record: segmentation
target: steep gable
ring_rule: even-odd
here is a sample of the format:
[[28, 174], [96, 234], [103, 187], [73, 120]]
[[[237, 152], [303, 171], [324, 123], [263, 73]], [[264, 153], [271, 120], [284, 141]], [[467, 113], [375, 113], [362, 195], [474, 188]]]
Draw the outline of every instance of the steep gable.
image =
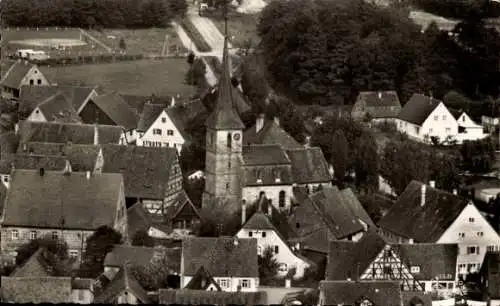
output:
[[299, 143], [289, 134], [273, 120], [267, 120], [262, 128], [258, 132], [255, 125], [245, 131], [243, 135], [243, 140], [245, 145], [259, 144], [264, 145], [272, 145], [276, 144], [280, 145], [285, 149], [298, 149], [304, 147]]
[[410, 99], [404, 106], [399, 114], [398, 119], [409, 122], [421, 126], [429, 116], [436, 108], [442, 101], [420, 94], [414, 94]]

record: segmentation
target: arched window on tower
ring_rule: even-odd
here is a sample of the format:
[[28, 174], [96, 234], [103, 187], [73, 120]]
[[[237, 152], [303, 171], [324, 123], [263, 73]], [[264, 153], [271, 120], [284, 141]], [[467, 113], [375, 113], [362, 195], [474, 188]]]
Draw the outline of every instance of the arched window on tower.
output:
[[227, 136], [227, 148], [232, 148], [232, 137], [231, 133], [228, 133]]
[[280, 191], [279, 196], [279, 207], [285, 207], [285, 198], [286, 194], [284, 190]]

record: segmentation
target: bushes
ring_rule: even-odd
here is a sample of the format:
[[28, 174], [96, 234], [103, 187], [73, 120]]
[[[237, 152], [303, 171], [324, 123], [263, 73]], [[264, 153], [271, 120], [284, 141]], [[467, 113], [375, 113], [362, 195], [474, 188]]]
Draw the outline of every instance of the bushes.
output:
[[187, 19], [184, 19], [181, 23], [182, 26], [188, 35], [192, 40], [199, 52], [209, 52], [212, 50], [210, 46], [205, 40], [202, 35], [198, 31], [191, 21]]
[[26, 27], [63, 26], [93, 28], [129, 28], [168, 27], [172, 19], [184, 16], [188, 7], [184, 0], [129, 0], [125, 1], [113, 0], [40, 0], [36, 1], [22, 0], [3, 0], [0, 5], [3, 21], [10, 26]]

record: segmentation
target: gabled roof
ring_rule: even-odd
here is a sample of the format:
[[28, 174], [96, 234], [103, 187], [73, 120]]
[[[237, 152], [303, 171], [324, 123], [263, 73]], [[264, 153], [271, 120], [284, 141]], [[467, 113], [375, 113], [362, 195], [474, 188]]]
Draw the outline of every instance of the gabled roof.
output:
[[196, 274], [188, 283], [184, 288], [184, 289], [195, 290], [207, 290], [212, 284], [217, 290], [218, 291], [222, 291], [219, 285], [218, 284], [207, 270], [202, 266], [197, 272]]
[[77, 122], [80, 122], [80, 118], [79, 118], [75, 109], [73, 105], [64, 94], [60, 92], [42, 101], [37, 107], [41, 112], [44, 116], [47, 121]]
[[280, 144], [283, 148], [288, 149], [303, 148], [303, 146], [299, 143], [289, 134], [273, 120], [266, 120], [263, 127], [257, 132], [255, 125], [245, 131], [243, 135], [243, 140], [245, 145], [258, 144]]
[[360, 92], [354, 105], [353, 112], [359, 107], [364, 109], [372, 118], [396, 118], [401, 110], [401, 105], [397, 93], [394, 91], [382, 91], [378, 92], [370, 91], [363, 91], [365, 92]]
[[22, 80], [31, 69], [37, 66], [26, 61], [16, 61], [10, 68], [3, 77], [0, 83], [2, 85], [10, 88], [14, 88], [19, 89]]
[[332, 178], [329, 171], [329, 166], [324, 157], [322, 150], [318, 147], [312, 147], [308, 148], [304, 148], [287, 150], [286, 152], [292, 164], [292, 171], [294, 178], [294, 182], [298, 184], [331, 182]]
[[370, 227], [374, 227], [375, 225], [373, 221], [364, 208], [356, 196], [350, 188], [346, 188], [340, 191], [345, 203], [350, 207], [355, 216], [365, 223]]
[[400, 285], [398, 281], [362, 281], [358, 282], [350, 281], [320, 281], [320, 290], [324, 295], [324, 305], [357, 305], [365, 300], [370, 301], [375, 306], [402, 306], [402, 294]]
[[137, 127], [137, 131], [142, 132], [146, 132], [160, 115], [163, 111], [165, 109], [165, 105], [161, 104], [156, 104], [146, 103], [140, 116]]
[[189, 123], [198, 116], [208, 111], [200, 99], [190, 101], [185, 101], [182, 103], [177, 102], [176, 106], [167, 108], [166, 111], [169, 117], [173, 122], [179, 132], [180, 132], [184, 139], [189, 139], [189, 136], [186, 131]]
[[207, 237], [190, 237], [183, 241], [183, 255], [184, 275], [189, 276], [194, 276], [198, 270], [202, 266], [210, 272], [213, 277], [246, 277], [250, 278], [259, 277], [257, 258], [257, 239], [239, 239], [231, 237], [219, 237], [215, 238]]
[[215, 108], [207, 119], [206, 126], [211, 129], [218, 130], [239, 130], [244, 129], [245, 126], [241, 120], [240, 116], [234, 105], [233, 96], [233, 88], [230, 75], [228, 48], [228, 37], [225, 37], [224, 42], [222, 65], [222, 71], [220, 75], [216, 103]]
[[417, 266], [421, 269], [419, 273], [411, 273], [418, 280], [432, 280], [438, 278], [443, 280], [446, 279], [455, 279], [457, 258], [458, 254], [458, 248], [457, 244], [442, 244], [426, 243], [424, 244], [397, 244], [391, 245], [391, 248], [399, 254], [399, 258], [404, 262], [409, 269], [413, 266]]
[[125, 184], [125, 196], [146, 199], [164, 199], [166, 195], [172, 167], [178, 161], [176, 149], [167, 147], [146, 147], [132, 146], [110, 145], [102, 145], [104, 164], [102, 171], [105, 173], [123, 173]]
[[109, 92], [95, 97], [91, 100], [117, 125], [122, 126], [127, 130], [132, 130], [136, 128], [139, 120], [139, 116], [119, 94], [113, 92]]
[[51, 156], [32, 155], [22, 154], [16, 154], [13, 162], [15, 169], [32, 170], [37, 170], [41, 168], [50, 171], [61, 171], [65, 168], [67, 160], [65, 157]]
[[146, 265], [150, 262], [154, 255], [155, 249], [151, 247], [136, 246], [120, 245], [114, 245], [113, 250], [106, 255], [104, 262], [104, 266], [109, 267], [121, 267], [126, 264], [129, 263], [133, 265], [139, 265], [141, 266]]
[[423, 206], [421, 205], [422, 199], [422, 189], [423, 183], [416, 181], [412, 181], [405, 189], [398, 199], [392, 206], [385, 216], [379, 221], [378, 226], [400, 236], [414, 239], [414, 242], [425, 243], [435, 243], [454, 221], [468, 204], [468, 200], [459, 196], [425, 185], [425, 202]]
[[24, 264], [14, 270], [10, 275], [10, 277], [48, 277], [53, 276], [47, 270], [41, 262], [40, 263], [39, 257], [42, 251], [40, 247]]
[[281, 146], [277, 145], [253, 145], [249, 146], [243, 146], [243, 159], [245, 166], [254, 166], [271, 165], [275, 165], [290, 164], [290, 160]]
[[60, 228], [63, 220], [65, 229], [71, 229], [94, 230], [100, 226], [107, 225], [114, 225], [119, 200], [122, 189], [123, 179], [121, 174], [101, 174], [92, 176], [87, 179], [85, 172], [74, 172], [68, 175], [58, 172], [44, 170], [43, 177], [38, 170], [14, 170], [5, 201], [3, 226], [35, 227], [44, 228]]
[[122, 293], [125, 291], [134, 295], [138, 299], [140, 303], [145, 304], [151, 303], [151, 302], [147, 293], [141, 286], [135, 278], [129, 267], [122, 267], [116, 275], [107, 286], [105, 286], [99, 294], [95, 296], [94, 303], [113, 303], [114, 299], [118, 297]]
[[269, 219], [268, 216], [261, 211], [258, 211], [253, 214], [243, 226], [242, 228], [244, 229], [259, 230], [273, 230], [277, 232], [276, 228], [274, 227], [272, 223]]
[[399, 114], [398, 119], [406, 121], [418, 125], [424, 124], [424, 122], [432, 112], [442, 101], [420, 94], [414, 94], [410, 99], [404, 106]]
[[167, 210], [167, 219], [171, 221], [178, 217], [184, 213], [188, 213], [196, 216], [198, 219], [202, 219], [199, 209], [193, 204], [191, 200], [188, 196], [184, 189], [177, 195], [177, 196], [172, 204]]
[[291, 243], [299, 243], [302, 245], [301, 248], [307, 250], [327, 254], [329, 251], [328, 241], [329, 241], [335, 237], [331, 237], [330, 231], [325, 227], [309, 232], [305, 233], [301, 233], [301, 235], [297, 237], [293, 238], [288, 241]]
[[8, 302], [19, 303], [52, 303], [56, 304], [61, 303], [72, 303], [71, 290], [71, 277], [1, 277], [2, 293], [4, 300]]
[[[331, 252], [328, 258], [328, 266], [326, 272], [326, 280], [340, 280], [355, 279], [361, 276], [361, 275], [369, 266], [380, 252], [381, 252], [388, 243], [379, 234], [374, 231], [369, 231], [356, 243], [352, 245], [343, 245], [344, 249], [343, 251]], [[331, 243], [331, 248], [334, 247]]]
[[179, 305], [243, 305], [247, 306], [258, 305], [263, 305], [267, 304], [267, 299], [266, 292], [261, 291], [255, 292], [236, 292], [214, 291], [196, 290], [182, 289], [178, 290], [170, 289], [159, 289], [159, 304], [166, 305], [178, 304]]
[[142, 231], [148, 231], [151, 226], [152, 222], [151, 218], [148, 212], [142, 203], [138, 202], [127, 209], [127, 215], [128, 229], [129, 237], [133, 239], [137, 232]]
[[69, 123], [47, 122], [40, 122], [20, 121], [18, 134], [21, 142], [40, 142], [63, 143], [71, 142], [74, 144], [94, 144], [94, 135], [97, 127], [99, 144], [117, 144], [120, 142], [120, 138], [123, 132], [123, 128], [118, 126]]

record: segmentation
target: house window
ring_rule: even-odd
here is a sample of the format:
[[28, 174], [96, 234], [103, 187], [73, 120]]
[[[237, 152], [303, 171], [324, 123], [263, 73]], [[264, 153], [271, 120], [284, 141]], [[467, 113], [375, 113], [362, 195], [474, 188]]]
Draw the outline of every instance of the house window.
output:
[[249, 237], [253, 237], [253, 232], [251, 231], [249, 231], [248, 234]]
[[389, 266], [384, 266], [383, 269], [383, 273], [386, 274], [392, 274], [392, 268]]
[[162, 123], [166, 123], [166, 118], [164, 117], [162, 117], [161, 120]]
[[283, 191], [280, 191], [279, 196], [279, 207], [284, 207], [285, 205], [285, 191], [281, 190]]
[[465, 237], [465, 233], [461, 232], [460, 234], [459, 232], [459, 237], [462, 238], [464, 238]]
[[19, 237], [19, 231], [17, 230], [12, 230], [11, 235], [12, 240], [17, 240]]
[[57, 231], [53, 231], [52, 234], [52, 239], [57, 240], [59, 237], [59, 233]]
[[228, 183], [226, 183], [226, 190], [229, 190], [230, 186], [230, 184]]
[[83, 301], [85, 297], [84, 294], [84, 290], [78, 290], [78, 299], [79, 301]]
[[227, 148], [232, 148], [232, 137], [231, 133], [228, 133], [227, 136]]
[[419, 273], [420, 271], [420, 266], [411, 266], [410, 271], [412, 273]]
[[41, 79], [37, 79], [37, 84], [39, 85], [43, 84], [42, 83]]
[[30, 234], [30, 240], [35, 240], [37, 237], [37, 232], [35, 231], [31, 231]]
[[241, 287], [244, 288], [249, 288], [250, 286], [250, 280], [246, 279], [242, 279], [244, 280], [241, 280]]
[[451, 133], [451, 128], [446, 128], [445, 131], [446, 129], [446, 133]]
[[174, 131], [169, 129], [168, 131], [167, 129], [167, 135], [169, 136], [173, 136], [174, 135]]
[[440, 116], [435, 115], [437, 116], [434, 116], [434, 121], [438, 121], [439, 117]]
[[71, 258], [75, 258], [78, 257], [78, 251], [76, 250], [71, 250], [70, 249], [69, 254]]
[[7, 183], [9, 182], [9, 177], [8, 176], [4, 176], [3, 179], [4, 182]]
[[475, 246], [470, 246], [472, 247], [467, 247], [467, 253], [468, 255], [473, 254], [479, 254], [479, 247]]
[[265, 238], [266, 237], [266, 233], [264, 230], [262, 233], [262, 238]]
[[277, 254], [279, 253], [279, 246], [274, 246], [274, 253]]
[[226, 279], [221, 279], [217, 280], [217, 281], [220, 287], [225, 288], [229, 287], [228, 286], [228, 280]]
[[446, 120], [447, 116], [446, 118], [446, 115], [443, 115], [442, 118], [442, 120]]
[[477, 235], [481, 237], [483, 236], [483, 232], [478, 232]]
[[476, 220], [475, 219], [471, 217], [467, 220], [470, 220], [468, 221], [472, 223]]
[[160, 129], [153, 129], [153, 135], [161, 135], [162, 134], [162, 130]]
[[288, 269], [287, 264], [283, 263], [282, 262], [279, 266], [278, 270], [280, 271], [278, 272], [287, 272]]
[[29, 83], [31, 84], [29, 85], [34, 85], [34, 80], [32, 79], [30, 79]]
[[297, 229], [300, 228], [300, 223], [298, 222], [296, 222], [296, 227]]

